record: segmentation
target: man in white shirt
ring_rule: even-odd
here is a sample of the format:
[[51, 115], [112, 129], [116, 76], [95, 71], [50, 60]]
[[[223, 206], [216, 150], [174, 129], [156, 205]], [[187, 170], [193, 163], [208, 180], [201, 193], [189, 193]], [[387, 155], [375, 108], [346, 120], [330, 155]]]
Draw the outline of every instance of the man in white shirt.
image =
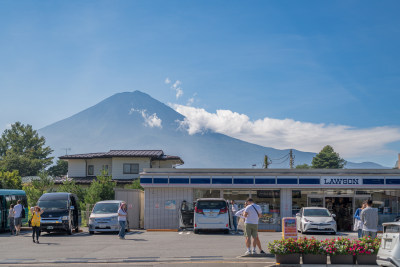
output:
[[232, 215], [234, 230], [236, 234], [237, 232], [237, 217], [235, 215], [238, 210], [238, 207], [234, 200], [231, 200], [231, 209], [233, 216]]
[[[244, 227], [244, 234], [246, 238], [246, 244], [247, 250], [245, 254], [246, 255], [248, 255], [252, 253], [255, 254], [256, 252], [256, 248], [257, 244], [260, 249], [260, 253], [265, 253], [261, 248], [261, 244], [259, 239], [258, 236], [258, 225], [259, 219], [262, 215], [262, 212], [261, 207], [254, 203], [253, 199], [248, 197], [247, 202], [247, 206], [244, 211], [245, 222]], [[253, 237], [253, 248], [252, 252], [250, 249], [251, 243], [251, 237]]]
[[14, 206], [14, 223], [16, 231], [16, 235], [19, 235], [22, 222], [22, 216], [21, 218], [22, 213], [23, 205], [22, 205], [20, 200], [18, 200], [17, 203], [18, 204]]

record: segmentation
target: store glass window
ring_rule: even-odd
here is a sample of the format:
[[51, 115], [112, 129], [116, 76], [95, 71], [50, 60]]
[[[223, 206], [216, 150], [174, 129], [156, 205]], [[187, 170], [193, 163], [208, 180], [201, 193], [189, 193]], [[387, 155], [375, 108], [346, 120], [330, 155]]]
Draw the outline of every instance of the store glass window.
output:
[[269, 228], [264, 226], [268, 225], [275, 225], [279, 226], [279, 231], [280, 229], [281, 220], [280, 213], [280, 190], [251, 190], [251, 197], [254, 201], [257, 204], [261, 207], [262, 211], [262, 216], [259, 221], [260, 229]]
[[237, 205], [239, 210], [243, 208], [244, 208], [244, 204], [247, 199], [249, 198], [250, 194], [250, 190], [223, 190], [223, 198], [229, 201], [230, 204], [230, 200], [234, 200]]
[[210, 189], [194, 189], [194, 199], [203, 198], [219, 198], [221, 197], [220, 192], [220, 190]]

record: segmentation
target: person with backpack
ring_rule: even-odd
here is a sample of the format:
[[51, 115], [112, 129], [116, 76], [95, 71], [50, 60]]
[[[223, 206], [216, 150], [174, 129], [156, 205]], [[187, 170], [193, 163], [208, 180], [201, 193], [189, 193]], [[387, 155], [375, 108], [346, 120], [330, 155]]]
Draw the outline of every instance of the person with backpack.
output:
[[[31, 207], [31, 211], [32, 215], [31, 224], [33, 232], [32, 233], [33, 243], [35, 243], [39, 244], [40, 228], [41, 214], [45, 211], [39, 208], [41, 207], [35, 206], [35, 207]], [[35, 235], [36, 237], [36, 242], [35, 239]]]
[[[266, 253], [262, 250], [261, 245], [261, 243], [258, 237], [258, 225], [259, 219], [262, 215], [262, 211], [260, 206], [254, 203], [253, 199], [252, 198], [248, 198], [246, 202], [247, 206], [244, 210], [243, 215], [245, 218], [244, 229], [244, 233], [246, 240], [246, 244], [247, 250], [244, 255], [255, 254], [256, 254], [256, 247], [258, 246], [260, 250], [260, 253]], [[251, 245], [251, 238], [253, 238], [253, 250], [250, 249]]]
[[19, 235], [22, 223], [22, 218], [26, 217], [25, 216], [25, 211], [24, 207], [21, 203], [21, 200], [18, 200], [17, 203], [18, 204], [14, 206], [14, 222], [16, 231], [16, 235]]

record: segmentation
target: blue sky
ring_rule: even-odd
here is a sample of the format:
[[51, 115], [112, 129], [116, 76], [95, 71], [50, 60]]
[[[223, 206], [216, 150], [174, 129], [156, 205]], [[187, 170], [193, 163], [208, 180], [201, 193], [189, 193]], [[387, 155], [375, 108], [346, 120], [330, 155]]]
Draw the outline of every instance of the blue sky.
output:
[[[56, 1], [1, 1], [0, 6], [0, 132], [15, 121], [31, 124], [37, 129], [74, 114], [118, 92], [140, 90], [163, 102], [168, 103], [189, 117], [195, 133], [202, 127], [229, 134], [225, 126], [214, 122], [220, 118], [217, 110], [231, 111], [227, 117], [237, 114], [248, 117], [239, 127], [256, 127], [261, 120], [264, 125], [246, 136], [246, 129], [233, 136], [275, 148], [293, 147], [308, 151], [318, 152], [324, 143], [330, 143], [350, 161], [373, 161], [393, 167], [400, 148], [400, 111], [398, 104], [400, 97], [400, 19], [398, 12], [400, 5], [398, 1], [309, 1]], [[263, 135], [271, 123], [280, 124], [291, 132], [283, 143], [276, 134], [273, 139]], [[315, 146], [303, 136], [295, 136], [294, 132], [306, 132], [307, 128], [317, 141]], [[206, 122], [200, 125], [193, 113], [201, 111]], [[183, 94], [177, 98], [175, 88], [171, 88], [176, 81], [181, 81], [177, 86]], [[347, 148], [356, 142], [358, 134], [361, 142], [351, 151]], [[382, 136], [388, 137], [370, 146], [362, 146], [374, 142]], [[286, 132], [281, 129], [274, 128], [274, 132]], [[325, 133], [335, 133], [327, 139]], [[295, 125], [301, 125], [300, 131]], [[167, 77], [171, 82], [165, 83]]]

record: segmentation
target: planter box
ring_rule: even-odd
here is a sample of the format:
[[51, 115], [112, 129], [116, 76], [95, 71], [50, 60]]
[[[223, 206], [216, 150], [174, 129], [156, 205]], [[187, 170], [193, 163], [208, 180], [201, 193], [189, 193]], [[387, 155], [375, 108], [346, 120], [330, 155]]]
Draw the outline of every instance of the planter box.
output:
[[357, 264], [362, 265], [377, 265], [376, 258], [377, 260], [377, 255], [375, 254], [373, 255], [357, 255]]
[[327, 256], [325, 255], [319, 254], [313, 255], [315, 254], [303, 254], [302, 256], [303, 260], [303, 264], [326, 264], [327, 262]]
[[276, 259], [276, 263], [283, 264], [300, 264], [300, 254], [295, 254], [281, 255], [277, 255], [276, 253], [275, 257]]
[[355, 262], [354, 261], [353, 255], [332, 255], [331, 254], [330, 259], [331, 264], [347, 264], [351, 265]]

